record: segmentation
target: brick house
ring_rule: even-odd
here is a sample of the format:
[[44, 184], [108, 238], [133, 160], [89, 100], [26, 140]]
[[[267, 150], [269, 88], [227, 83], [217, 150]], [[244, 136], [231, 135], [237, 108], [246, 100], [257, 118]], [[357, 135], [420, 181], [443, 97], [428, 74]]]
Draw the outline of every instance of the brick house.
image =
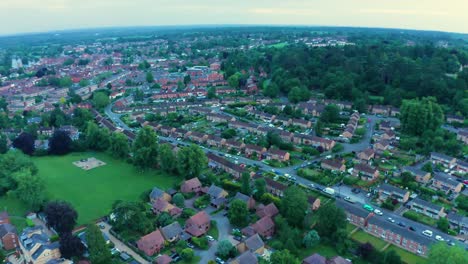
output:
[[277, 149], [269, 149], [265, 154], [267, 160], [275, 160], [284, 162], [289, 160], [290, 158], [290, 154], [289, 152]]
[[256, 264], [258, 263], [258, 259], [256, 255], [250, 251], [245, 251], [245, 252], [241, 254], [229, 263], [232, 264]]
[[456, 163], [456, 158], [448, 156], [447, 155], [435, 152], [431, 152], [430, 154], [430, 158], [433, 164], [439, 164], [443, 165], [443, 166], [451, 169], [451, 168], [455, 167]]
[[12, 223], [11, 222], [9, 216], [10, 215], [6, 212], [8, 211], [3, 211], [1, 212], [0, 213], [0, 224]]
[[186, 222], [185, 227], [185, 231], [191, 235], [197, 237], [199, 237], [207, 233], [210, 228], [210, 219], [208, 215], [205, 211], [201, 211], [189, 218]]
[[245, 148], [245, 144], [242, 142], [237, 141], [230, 139], [228, 140], [226, 140], [224, 146], [229, 150], [236, 150], [238, 152]]
[[262, 255], [264, 253], [265, 249], [265, 245], [263, 241], [259, 235], [257, 234], [256, 234], [249, 237], [242, 242], [237, 245], [236, 247], [240, 253], [242, 253], [246, 251], [249, 251], [253, 253], [258, 256]]
[[212, 135], [207, 135], [206, 144], [211, 147], [216, 147], [220, 148], [221, 147], [225, 144], [226, 140], [218, 136]]
[[15, 227], [9, 223], [5, 223], [0, 225], [0, 246], [2, 246], [6, 251], [15, 249], [19, 247], [19, 242], [17, 232]]
[[275, 205], [274, 203], [271, 203], [267, 205], [266, 206], [262, 204], [258, 205], [256, 209], [256, 214], [261, 218], [267, 216], [272, 218], [279, 214], [279, 210], [278, 209]]
[[161, 232], [164, 238], [169, 242], [174, 242], [180, 239], [180, 237], [183, 232], [183, 230], [180, 225], [179, 222], [176, 221], [166, 226], [161, 228]]
[[160, 251], [164, 246], [164, 238], [159, 230], [156, 230], [151, 233], [146, 235], [142, 237], [137, 241], [137, 245], [138, 249], [144, 252], [147, 256], [151, 256], [155, 254], [155, 253], [159, 253]]
[[211, 153], [209, 153], [206, 155], [209, 161], [209, 167], [215, 168], [219, 168], [228, 173], [232, 174], [237, 179], [241, 177], [241, 176], [246, 170], [242, 167], [226, 159]]
[[375, 151], [373, 149], [369, 148], [357, 153], [357, 158], [362, 161], [369, 163], [371, 159], [373, 159], [375, 155]]
[[443, 207], [426, 201], [418, 198], [415, 198], [411, 203], [411, 209], [419, 213], [421, 213], [432, 218], [437, 219], [438, 219], [444, 215], [444, 209]]
[[263, 153], [265, 153], [267, 149], [264, 147], [256, 145], [250, 144], [246, 144], [244, 150], [247, 157], [251, 157], [252, 155], [256, 155], [257, 159], [261, 160]]
[[261, 236], [265, 238], [269, 238], [273, 236], [275, 231], [275, 226], [274, 222], [271, 217], [265, 216], [263, 217], [253, 224], [243, 229], [242, 228], [242, 233], [247, 236], [251, 236], [255, 234], [259, 234]]
[[389, 149], [390, 147], [390, 142], [387, 140], [382, 139], [378, 141], [379, 142], [374, 143], [373, 148], [378, 151], [384, 151]]
[[163, 199], [169, 202], [170, 200], [171, 202], [172, 197], [168, 194], [160, 189], [156, 187], [154, 187], [149, 195], [150, 202], [153, 203], [158, 199]]
[[201, 183], [197, 177], [196, 177], [189, 180], [187, 180], [182, 184], [180, 189], [182, 193], [200, 193], [201, 191], [201, 187], [202, 187]]
[[287, 186], [283, 184], [273, 180], [269, 178], [264, 178], [266, 183], [266, 188], [268, 192], [276, 196], [281, 197], [283, 196], [284, 192], [287, 188]]
[[292, 125], [300, 127], [304, 129], [307, 129], [311, 127], [312, 126], [312, 122], [308, 120], [302, 119], [298, 119], [294, 118], [293, 120], [292, 118]]
[[407, 202], [408, 200], [410, 195], [409, 191], [384, 183], [383, 183], [378, 190], [379, 198], [379, 200], [384, 201], [388, 198], [398, 200], [398, 202], [403, 203]]
[[428, 172], [423, 171], [414, 167], [406, 166], [408, 167], [403, 167], [402, 170], [404, 172], [408, 172], [414, 175], [416, 181], [423, 184], [427, 184], [431, 178], [431, 174]]
[[449, 175], [445, 173], [436, 173], [433, 178], [432, 184], [431, 186], [436, 189], [440, 190], [446, 193], [452, 192], [455, 193], [460, 193], [461, 189], [462, 189], [463, 185], [462, 183], [455, 180]]
[[377, 169], [370, 166], [366, 164], [358, 163], [360, 164], [356, 164], [353, 169], [353, 174], [354, 176], [358, 176], [363, 180], [368, 181], [372, 181], [378, 178], [379, 174], [379, 172]]
[[160, 214], [164, 212], [168, 213], [169, 215], [173, 217], [177, 217], [181, 215], [182, 211], [182, 209], [178, 208], [179, 207], [173, 205], [166, 200], [163, 199], [163, 198], [159, 198], [152, 202], [152, 210], [156, 215]]
[[339, 171], [344, 172], [346, 169], [346, 167], [343, 161], [345, 160], [337, 159], [323, 159], [321, 163], [321, 168], [334, 171]]

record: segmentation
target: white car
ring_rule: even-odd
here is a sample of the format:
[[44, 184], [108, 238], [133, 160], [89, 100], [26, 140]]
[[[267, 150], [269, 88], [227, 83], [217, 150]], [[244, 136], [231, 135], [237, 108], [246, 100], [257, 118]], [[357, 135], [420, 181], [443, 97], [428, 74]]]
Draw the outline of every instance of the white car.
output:
[[380, 209], [376, 209], [375, 208], [374, 213], [380, 216], [384, 215], [383, 214], [382, 211], [378, 210]]
[[392, 223], [395, 223], [395, 220], [393, 218], [389, 217], [387, 220]]
[[441, 236], [437, 235], [435, 237], [436, 240], [441, 241], [445, 241]]
[[432, 237], [433, 233], [433, 232], [429, 230], [426, 230], [422, 231], [422, 234], [429, 237]]

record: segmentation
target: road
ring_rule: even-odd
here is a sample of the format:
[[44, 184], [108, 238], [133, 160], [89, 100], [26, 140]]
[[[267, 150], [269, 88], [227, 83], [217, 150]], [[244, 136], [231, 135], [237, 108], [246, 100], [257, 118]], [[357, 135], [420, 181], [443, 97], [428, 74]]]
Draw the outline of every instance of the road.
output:
[[[283, 168], [274, 168], [262, 162], [231, 154], [229, 158], [246, 165], [257, 166], [263, 171], [274, 172], [280, 175], [288, 174], [292, 177], [296, 177], [296, 183], [310, 188], [312, 183], [316, 189], [321, 189], [327, 187], [308, 180], [297, 175], [296, 169], [302, 166], [310, 164], [315, 161], [319, 162], [323, 157], [323, 155], [311, 160], [305, 161], [302, 164]], [[372, 115], [365, 116], [370, 120], [368, 129], [364, 137], [359, 144], [344, 144], [344, 150], [336, 154], [352, 151], [358, 152], [370, 147], [370, 140], [371, 140], [375, 125], [378, 120], [400, 121], [396, 118], [380, 117]], [[380, 208], [379, 209], [384, 213], [384, 217], [388, 218], [389, 217], [395, 219], [396, 223], [403, 222], [414, 227], [419, 232], [415, 232], [422, 237], [425, 237], [421, 233], [422, 230], [430, 230], [436, 235], [440, 235], [445, 238], [449, 238], [453, 241], [457, 241], [455, 238], [441, 232], [435, 228], [424, 225], [410, 220], [401, 216], [396, 213]], [[348, 196], [356, 201], [356, 206], [361, 206], [369, 201], [368, 200], [364, 193], [356, 194], [352, 193], [350, 187], [343, 185], [338, 188], [337, 186], [333, 186], [341, 196]], [[111, 104], [105, 110], [106, 115], [117, 125], [125, 129], [131, 129], [120, 120], [120, 115], [113, 113], [111, 109]], [[168, 137], [164, 137], [160, 136], [159, 138], [173, 144], [189, 145], [190, 143]], [[226, 155], [224, 152], [207, 148], [202, 146], [203, 150], [207, 153], [210, 152], [222, 156]], [[395, 228], [401, 228], [401, 227], [395, 224]]]
[[144, 259], [130, 248], [118, 239], [111, 234], [110, 231], [111, 226], [105, 222], [101, 222], [97, 224], [99, 225], [103, 224], [105, 228], [100, 230], [108, 236], [110, 240], [120, 252], [124, 252], [131, 256], [132, 257], [140, 263], [144, 264], [148, 264], [152, 263]]

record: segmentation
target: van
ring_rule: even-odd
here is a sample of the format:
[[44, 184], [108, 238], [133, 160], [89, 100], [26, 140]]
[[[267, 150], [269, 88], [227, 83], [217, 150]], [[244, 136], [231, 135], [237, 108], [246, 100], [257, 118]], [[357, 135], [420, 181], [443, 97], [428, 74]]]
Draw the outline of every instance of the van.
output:
[[335, 190], [331, 188], [327, 187], [328, 188], [324, 188], [323, 191], [323, 192], [328, 194], [333, 195], [335, 194]]
[[433, 233], [431, 230], [425, 230], [421, 232], [423, 233], [422, 234], [429, 237], [432, 237]]

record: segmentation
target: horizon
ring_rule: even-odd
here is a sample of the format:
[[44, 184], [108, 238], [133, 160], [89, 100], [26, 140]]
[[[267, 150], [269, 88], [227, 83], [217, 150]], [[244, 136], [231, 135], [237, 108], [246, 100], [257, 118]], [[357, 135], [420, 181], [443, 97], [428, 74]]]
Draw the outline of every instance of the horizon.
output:
[[194, 3], [178, 0], [169, 1], [165, 0], [100, 0], [96, 1], [84, 0], [78, 2], [70, 0], [2, 0], [0, 4], [0, 36], [5, 36], [75, 30], [133, 27], [194, 26], [199, 25], [214, 26], [225, 25], [272, 26], [341, 27], [376, 28], [434, 31], [468, 34], [468, 26], [463, 11], [468, 5], [461, 0], [448, 0], [443, 3], [436, 0], [427, 0], [423, 5], [402, 0], [389, 1], [355, 0], [351, 1], [337, 0], [330, 0], [325, 3], [321, 2], [294, 0], [285, 3], [278, 0], [260, 1], [254, 3], [244, 0], [233, 2], [220, 3], [214, 0], [200, 0]]

